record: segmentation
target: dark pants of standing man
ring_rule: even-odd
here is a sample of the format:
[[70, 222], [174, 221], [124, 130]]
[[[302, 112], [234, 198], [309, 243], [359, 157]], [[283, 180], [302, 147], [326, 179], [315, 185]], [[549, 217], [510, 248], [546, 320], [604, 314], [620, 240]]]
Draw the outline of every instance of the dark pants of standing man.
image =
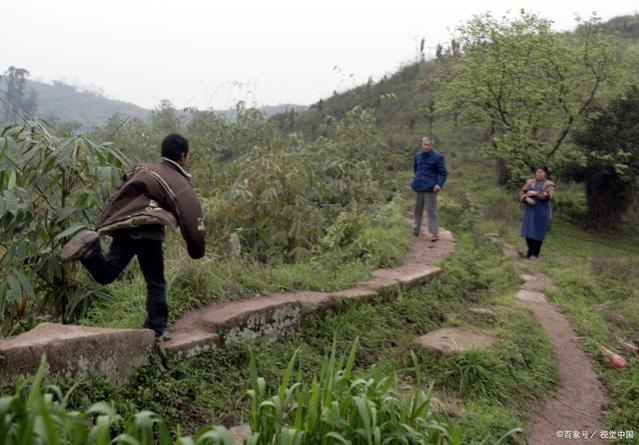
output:
[[437, 192], [416, 192], [415, 219], [415, 227], [414, 229], [417, 234], [420, 231], [423, 217], [424, 209], [426, 208], [428, 215], [428, 222], [429, 230], [432, 235], [438, 235], [438, 231], [439, 225], [438, 221], [439, 219], [437, 197]]
[[82, 263], [99, 284], [108, 284], [115, 280], [120, 273], [127, 267], [133, 257], [137, 255], [139, 264], [147, 285], [147, 317], [143, 326], [154, 330], [157, 336], [163, 334], [166, 328], [168, 320], [168, 308], [166, 300], [166, 283], [164, 275], [163, 248], [161, 241], [132, 236], [126, 229], [113, 234], [113, 241], [108, 252], [105, 257], [98, 241], [90, 254], [81, 259]]

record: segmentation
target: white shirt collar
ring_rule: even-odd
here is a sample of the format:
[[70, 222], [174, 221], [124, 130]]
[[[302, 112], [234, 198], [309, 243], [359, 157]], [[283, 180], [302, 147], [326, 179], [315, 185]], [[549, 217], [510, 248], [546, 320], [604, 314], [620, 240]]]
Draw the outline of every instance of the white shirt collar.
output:
[[162, 159], [172, 164], [178, 168], [181, 173], [189, 179], [192, 179], [192, 177], [181, 165], [174, 161], [165, 157], [162, 157]]

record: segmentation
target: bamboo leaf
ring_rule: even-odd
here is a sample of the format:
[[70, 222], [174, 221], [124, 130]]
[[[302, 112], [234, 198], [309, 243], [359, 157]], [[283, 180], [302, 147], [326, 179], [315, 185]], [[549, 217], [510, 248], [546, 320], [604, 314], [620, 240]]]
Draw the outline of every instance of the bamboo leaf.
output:
[[81, 223], [75, 223], [55, 236], [54, 240], [59, 240], [68, 236], [76, 234], [78, 232], [86, 227], [85, 224]]

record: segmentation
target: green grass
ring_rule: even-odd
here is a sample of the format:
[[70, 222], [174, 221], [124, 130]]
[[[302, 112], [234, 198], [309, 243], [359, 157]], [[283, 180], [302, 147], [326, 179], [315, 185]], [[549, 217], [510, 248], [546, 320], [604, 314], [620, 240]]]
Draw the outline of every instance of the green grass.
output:
[[[597, 372], [606, 384], [611, 402], [604, 414], [604, 419], [609, 427], [616, 430], [634, 430], [639, 424], [639, 359], [630, 352], [622, 348], [617, 339], [639, 345], [639, 278], [636, 273], [639, 255], [639, 240], [633, 231], [602, 235], [587, 233], [568, 223], [558, 221], [544, 250], [544, 261], [535, 266], [551, 276], [560, 289], [555, 292], [549, 292], [549, 297], [568, 317], [580, 336], [584, 337], [585, 350], [593, 360]], [[605, 346], [625, 356], [630, 362], [629, 368], [623, 371], [610, 367], [599, 352], [600, 346]], [[617, 443], [636, 443], [622, 440]]]
[[[80, 382], [58, 381], [64, 389], [75, 383], [80, 384], [70, 402], [72, 407], [87, 407], [99, 400], [112, 400], [120, 414], [127, 417], [141, 409], [148, 409], [158, 413], [171, 424], [181, 424], [188, 433], [208, 424], [233, 425], [247, 421], [250, 407], [245, 391], [251, 380], [249, 363], [252, 350], [258, 373], [276, 386], [268, 386], [267, 393], [272, 394], [281, 380], [293, 351], [301, 348], [298, 369], [299, 381], [310, 382], [324, 363], [335, 341], [337, 354], [347, 354], [355, 338], [361, 339], [354, 369], [363, 372], [375, 368], [387, 373], [413, 367], [410, 352], [415, 337], [445, 326], [478, 326], [491, 330], [499, 341], [487, 349], [444, 358], [420, 351], [418, 356], [426, 382], [434, 382], [434, 395], [445, 402], [447, 415], [464, 430], [465, 444], [488, 435], [490, 444], [512, 429], [524, 425], [532, 417], [535, 404], [552, 391], [557, 378], [550, 345], [542, 331], [529, 313], [510, 304], [517, 282], [515, 270], [510, 262], [500, 255], [496, 247], [477, 244], [472, 232], [459, 232], [457, 250], [443, 265], [443, 273], [428, 284], [395, 296], [380, 297], [370, 303], [355, 303], [336, 312], [308, 316], [300, 330], [288, 338], [272, 343], [251, 345], [239, 344], [217, 349], [187, 360], [163, 362], [154, 356], [151, 364], [139, 370], [128, 386], [115, 387], [102, 379], [92, 378]], [[487, 307], [498, 311], [495, 317], [468, 312], [468, 306]], [[402, 373], [402, 385], [408, 388], [419, 386], [413, 374]], [[520, 439], [514, 436], [507, 440], [517, 444]]]
[[[546, 292], [549, 299], [564, 313], [583, 340], [585, 351], [593, 361], [595, 370], [605, 384], [611, 404], [604, 410], [604, 420], [610, 430], [635, 430], [639, 424], [639, 361], [637, 356], [622, 347], [617, 339], [639, 345], [639, 276], [636, 272], [639, 265], [639, 233], [636, 214], [629, 214], [622, 229], [609, 233], [593, 233], [582, 230], [577, 224], [585, 217], [585, 198], [583, 188], [578, 184], [564, 184], [559, 180], [552, 226], [543, 245], [541, 260], [527, 264], [535, 270], [549, 274], [559, 290]], [[453, 168], [473, 164], [476, 169], [464, 169], [462, 177], [452, 181], [448, 189], [453, 201], [463, 203], [468, 189], [473, 189], [472, 199], [476, 213], [472, 231], [479, 244], [486, 233], [494, 232], [521, 251], [525, 251], [525, 244], [519, 236], [519, 229], [521, 210], [516, 197], [516, 189], [498, 188], [492, 181], [491, 164], [473, 152], [466, 150], [452, 162]], [[628, 369], [621, 371], [609, 366], [599, 350], [603, 344], [630, 359]], [[637, 443], [627, 439], [614, 443]], [[452, 225], [459, 219], [448, 219]]]
[[[445, 400], [451, 416], [464, 428], [467, 439], [488, 436], [496, 438], [513, 427], [524, 426], [533, 419], [544, 396], [551, 395], [557, 380], [557, 367], [546, 334], [530, 313], [512, 304], [518, 284], [518, 271], [486, 234], [496, 233], [523, 250], [518, 234], [520, 211], [515, 190], [505, 190], [493, 185], [491, 164], [474, 152], [459, 149], [449, 160], [451, 175], [442, 196], [442, 225], [454, 229], [458, 241], [457, 252], [444, 265], [444, 274], [428, 285], [393, 299], [381, 298], [373, 304], [357, 305], [321, 318], [309, 317], [301, 330], [286, 341], [254, 346], [259, 372], [275, 382], [280, 378], [292, 350], [302, 347], [300, 370], [307, 380], [320, 367], [334, 337], [341, 354], [355, 337], [362, 336], [357, 368], [383, 367], [391, 371], [410, 366], [408, 352], [413, 338], [443, 326], [478, 326], [492, 330], [500, 341], [487, 350], [442, 358], [420, 352], [426, 376], [435, 383], [435, 394]], [[637, 343], [639, 329], [636, 269], [639, 246], [636, 230], [604, 235], [586, 233], [574, 225], [583, 209], [578, 186], [569, 186], [571, 198], [557, 204], [554, 223], [542, 250], [543, 260], [532, 266], [551, 275], [560, 289], [548, 297], [566, 313], [581, 336], [612, 398], [604, 418], [611, 429], [632, 429], [639, 424], [639, 372], [636, 357], [624, 373], [608, 367], [598, 352], [600, 344], [615, 346], [616, 337]], [[146, 406], [191, 430], [210, 422], [231, 425], [246, 420], [247, 402], [242, 393], [248, 381], [248, 345], [236, 345], [162, 368], [160, 361], [140, 370], [132, 387], [114, 388], [104, 382], [87, 384], [86, 392], [114, 398], [127, 413]], [[365, 277], [371, 269], [386, 264], [379, 259], [341, 261], [329, 256], [307, 263], [265, 265], [232, 260], [197, 263], [168, 255], [176, 264], [170, 297], [172, 311], [175, 315], [208, 301], [249, 297], [257, 293], [300, 288], [330, 290], [345, 287]], [[143, 286], [135, 271], [130, 279], [117, 284], [112, 293], [121, 292], [122, 313], [137, 311], [137, 324], [143, 319]], [[384, 236], [379, 251], [395, 246], [393, 240], [402, 239], [408, 244], [404, 222], [397, 218], [387, 230], [380, 230], [375, 236]], [[494, 309], [496, 316], [469, 313], [470, 305]], [[131, 302], [131, 288], [141, 297]], [[136, 326], [127, 318], [122, 325]], [[77, 403], [88, 404], [91, 395]], [[402, 258], [401, 248], [393, 258]]]

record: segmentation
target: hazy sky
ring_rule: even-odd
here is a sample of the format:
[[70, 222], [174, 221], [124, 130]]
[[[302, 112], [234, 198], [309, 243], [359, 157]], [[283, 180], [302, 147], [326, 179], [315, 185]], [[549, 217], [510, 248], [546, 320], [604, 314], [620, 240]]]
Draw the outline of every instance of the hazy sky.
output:
[[0, 32], [0, 72], [12, 65], [29, 69], [33, 78], [47, 81], [63, 79], [76, 83], [98, 86], [108, 96], [152, 108], [163, 98], [171, 99], [178, 107], [189, 106], [223, 108], [232, 107], [239, 98], [255, 105], [287, 103], [310, 104], [325, 96], [365, 82], [371, 76], [376, 80], [416, 57], [420, 39], [425, 38], [428, 52], [432, 54], [437, 43], [449, 41], [456, 26], [473, 15], [490, 10], [495, 15], [524, 7], [554, 21], [558, 30], [573, 29], [575, 16], [588, 17], [595, 10], [604, 20], [618, 15], [636, 13], [639, 7], [629, 0], [554, 0], [416, 1], [394, 0], [379, 1], [229, 0], [183, 0], [179, 1], [107, 0], [2, 0]]

